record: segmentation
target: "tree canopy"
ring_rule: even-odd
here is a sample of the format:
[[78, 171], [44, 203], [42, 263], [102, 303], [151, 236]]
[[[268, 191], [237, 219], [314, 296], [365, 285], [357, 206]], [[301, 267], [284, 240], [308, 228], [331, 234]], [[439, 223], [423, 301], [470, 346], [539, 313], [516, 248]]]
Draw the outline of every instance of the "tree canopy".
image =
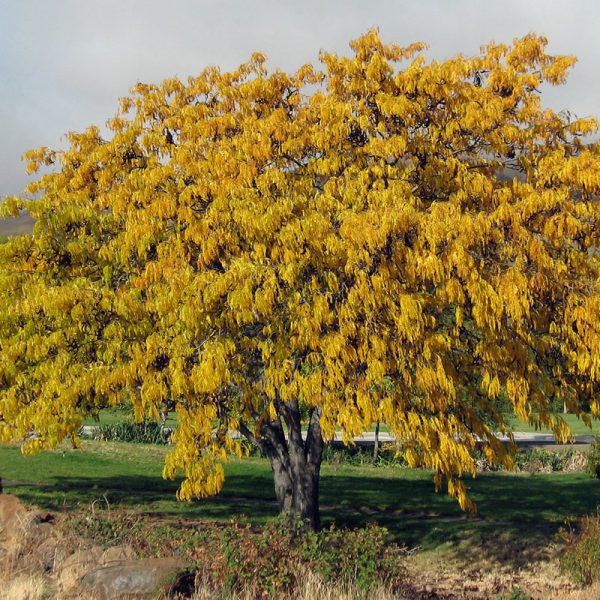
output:
[[375, 29], [351, 43], [350, 57], [321, 52], [319, 67], [305, 65], [293, 74], [268, 70], [260, 53], [231, 73], [212, 66], [189, 80], [136, 85], [102, 135], [98, 127], [68, 134], [69, 147], [61, 152], [44, 148], [26, 153], [29, 173], [50, 166], [26, 190], [34, 199], [7, 197], [1, 205], [4, 216], [25, 209], [37, 219], [33, 235], [14, 238], [0, 248], [0, 442], [24, 440], [24, 452], [50, 447], [75, 434], [84, 416], [129, 401], [138, 420], [174, 405], [178, 423], [163, 474], [169, 478], [182, 471], [181, 499], [218, 493], [224, 480], [222, 463], [230, 453], [243, 454], [243, 439], [230, 434], [234, 430], [258, 444], [272, 462], [280, 508], [317, 522], [318, 478], [322, 447], [339, 429], [347, 442], [377, 421], [386, 422], [410, 465], [434, 468], [437, 487], [444, 483], [465, 509], [471, 505], [460, 476], [475, 472], [474, 452], [478, 443], [491, 463], [512, 465], [511, 455], [497, 436], [509, 432], [497, 399], [503, 396], [522, 420], [549, 427], [563, 440], [570, 431], [550, 407], [557, 398], [578, 415], [584, 403], [599, 417], [600, 356], [598, 274], [600, 147], [585, 137], [598, 131], [596, 121], [543, 107], [540, 91], [545, 84], [563, 84], [575, 58], [546, 54], [546, 39], [531, 34], [509, 45], [489, 44], [475, 57], [426, 62], [422, 43], [404, 47], [384, 44]]

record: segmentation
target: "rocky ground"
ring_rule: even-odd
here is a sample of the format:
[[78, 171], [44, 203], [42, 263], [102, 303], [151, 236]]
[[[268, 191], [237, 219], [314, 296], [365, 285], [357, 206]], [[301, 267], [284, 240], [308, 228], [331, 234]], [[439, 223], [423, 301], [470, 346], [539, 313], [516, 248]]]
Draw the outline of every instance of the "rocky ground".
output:
[[104, 549], [88, 539], [67, 533], [60, 523], [60, 517], [49, 513], [26, 509], [14, 495], [1, 494], [0, 499], [0, 572], [4, 574], [4, 581], [25, 575], [43, 577], [48, 591], [58, 598], [76, 597], [101, 600], [128, 597], [152, 597], [163, 591], [167, 593], [177, 579], [177, 573], [185, 567], [178, 558], [138, 558], [134, 549], [126, 545], [117, 545]]

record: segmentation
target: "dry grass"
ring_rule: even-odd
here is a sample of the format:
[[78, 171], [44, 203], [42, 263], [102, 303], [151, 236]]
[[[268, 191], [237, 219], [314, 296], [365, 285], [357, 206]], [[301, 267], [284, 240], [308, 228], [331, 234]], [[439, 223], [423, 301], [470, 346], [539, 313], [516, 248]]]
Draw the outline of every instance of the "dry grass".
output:
[[48, 580], [42, 576], [38, 575], [22, 575], [15, 578], [6, 580], [0, 579], [0, 600], [40, 600], [52, 597], [53, 592], [50, 584]]
[[[513, 579], [502, 575], [496, 577], [496, 584], [503, 580], [504, 585], [494, 586], [486, 585], [484, 581], [493, 575], [480, 579], [473, 573], [461, 573], [456, 572], [452, 576], [440, 577], [431, 588], [424, 586], [417, 597], [423, 598], [430, 597], [430, 593], [438, 593], [437, 598], [461, 599], [465, 598], [481, 600], [492, 597], [502, 597], [501, 589], [506, 595], [513, 585], [531, 595], [533, 599], [554, 600], [590, 600], [600, 598], [600, 582], [584, 589], [556, 589], [549, 577], [534, 577], [530, 574], [523, 573]], [[39, 575], [18, 575], [13, 577], [5, 573], [0, 579], [0, 600], [62, 600], [61, 596], [56, 594], [52, 579]], [[364, 592], [355, 587], [348, 588], [324, 583], [317, 575], [309, 572], [302, 577], [303, 587], [295, 589], [279, 600], [361, 600], [365, 598]], [[201, 586], [190, 600], [221, 600], [225, 597], [229, 600], [256, 600], [255, 591], [248, 591], [224, 595], [216, 590]], [[367, 597], [382, 600], [394, 600], [413, 597], [395, 594], [383, 584], [370, 590]], [[433, 583], [435, 579], [431, 573], [427, 573], [429, 581]], [[89, 596], [84, 600], [95, 600]]]
[[[307, 572], [300, 578], [303, 582], [303, 586], [292, 590], [285, 596], [280, 596], [278, 600], [365, 600], [365, 591], [354, 586], [346, 587], [324, 583], [315, 573]], [[200, 586], [190, 600], [220, 600], [225, 597], [229, 600], [256, 600], [255, 592], [245, 591], [224, 596], [219, 592], [209, 588]], [[366, 597], [381, 600], [397, 600], [404, 597], [394, 593], [382, 584], [370, 589]]]
[[555, 595], [552, 600], [595, 600], [600, 599], [600, 582], [597, 582], [592, 585], [583, 589], [573, 590]]
[[[59, 599], [55, 594], [51, 581], [39, 575], [24, 576], [8, 581], [0, 581], [0, 600], [40, 600]], [[303, 589], [297, 589], [281, 600], [364, 600], [364, 593], [356, 588], [345, 589], [339, 586], [332, 586], [324, 584], [319, 578], [309, 573], [305, 579], [305, 585]], [[381, 600], [398, 600], [399, 596], [394, 594], [388, 589], [383, 586], [379, 586], [369, 591], [369, 597]], [[191, 600], [219, 600], [224, 597], [217, 591], [207, 588], [201, 588], [192, 596]], [[256, 595], [249, 591], [226, 596], [228, 600], [256, 600]], [[86, 600], [94, 600], [87, 596]]]
[[[38, 575], [23, 575], [12, 579], [0, 579], [0, 600], [44, 600], [59, 599], [55, 594], [51, 580]], [[325, 584], [314, 574], [308, 573], [304, 579], [305, 584], [302, 589], [296, 589], [282, 600], [364, 600], [364, 593], [356, 588], [345, 589], [340, 586], [333, 586]], [[544, 591], [527, 590], [536, 598], [547, 600], [590, 600], [600, 598], [600, 582], [583, 589], [564, 590], [552, 592], [548, 588]], [[368, 597], [380, 600], [397, 600], [402, 597], [395, 594], [384, 586], [379, 586], [369, 591]], [[192, 596], [191, 600], [220, 600], [223, 596], [217, 591], [205, 587], [200, 589]], [[483, 590], [480, 595], [474, 590], [462, 590], [467, 595], [463, 597], [459, 588], [449, 595], [454, 598], [469, 597], [482, 599], [488, 597]], [[256, 596], [251, 592], [227, 595], [228, 600], [256, 600]], [[462, 583], [466, 589], [473, 584], [466, 577]], [[94, 600], [89, 597], [85, 600]]]
[[[522, 547], [508, 542], [505, 555], [494, 558], [485, 555], [485, 545], [460, 557], [457, 552], [419, 553], [412, 554], [408, 563], [409, 577], [417, 592], [424, 598], [429, 598], [428, 594], [436, 594], [436, 598], [459, 600], [486, 600], [490, 598], [504, 599], [517, 596], [518, 591], [535, 600], [600, 600], [600, 586], [581, 588], [559, 573], [559, 557], [562, 549], [555, 544], [538, 548], [536, 552], [530, 547]], [[514, 552], [514, 559], [509, 561], [507, 557], [510, 552]], [[481, 556], [475, 556], [478, 549]]]
[[[10, 532], [5, 532], [0, 529], [0, 537], [4, 538], [0, 550], [0, 578], [7, 579], [16, 577], [15, 581], [21, 581], [19, 569], [20, 558], [27, 553], [30, 537], [30, 533], [32, 521], [28, 513], [14, 514]], [[4, 594], [4, 585], [2, 591]]]

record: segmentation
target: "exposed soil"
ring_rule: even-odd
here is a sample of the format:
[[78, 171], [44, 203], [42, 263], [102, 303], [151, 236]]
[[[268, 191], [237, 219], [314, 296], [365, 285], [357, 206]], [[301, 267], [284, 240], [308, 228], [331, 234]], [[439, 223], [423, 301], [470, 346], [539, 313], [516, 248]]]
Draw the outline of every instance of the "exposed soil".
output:
[[558, 559], [560, 550], [555, 544], [544, 547], [532, 546], [512, 540], [495, 539], [488, 542], [495, 545], [494, 551], [495, 557], [491, 557], [484, 544], [480, 547], [471, 547], [468, 552], [463, 553], [460, 549], [429, 553], [415, 553], [407, 560], [407, 566], [416, 590], [421, 593], [421, 598], [468, 600], [488, 599], [497, 596], [509, 597], [512, 592], [521, 591], [529, 597], [542, 600], [554, 598], [570, 598], [573, 592], [577, 592], [578, 588], [566, 578], [560, 575]]

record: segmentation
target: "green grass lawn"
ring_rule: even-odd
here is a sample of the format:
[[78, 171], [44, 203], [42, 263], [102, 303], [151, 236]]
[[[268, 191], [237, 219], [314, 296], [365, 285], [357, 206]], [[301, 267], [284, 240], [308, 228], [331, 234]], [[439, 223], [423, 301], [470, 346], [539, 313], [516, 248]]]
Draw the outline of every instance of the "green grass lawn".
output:
[[[575, 435], [600, 435], [600, 420], [592, 418], [592, 429], [588, 428], [581, 419], [572, 414], [559, 414], [558, 416], [562, 417], [571, 429]], [[534, 432], [536, 431], [535, 427], [527, 423], [523, 423], [513, 415], [505, 415], [505, 417], [512, 426], [514, 431], [527, 432]], [[540, 429], [540, 433], [550, 433], [550, 431], [546, 429]]]
[[[479, 510], [477, 517], [462, 514], [454, 500], [441, 493], [434, 493], [431, 472], [395, 467], [366, 467], [323, 465], [321, 488], [322, 517], [325, 524], [335, 521], [338, 526], [361, 526], [372, 520], [388, 528], [396, 540], [411, 546], [432, 550], [444, 545], [458, 544], [467, 539], [484, 540], [502, 533], [546, 538], [555, 534], [567, 519], [594, 512], [600, 503], [600, 482], [583, 473], [559, 473], [543, 475], [486, 473], [467, 483]], [[226, 466], [226, 484], [219, 497], [181, 503], [174, 498], [178, 482], [162, 480], [161, 475], [165, 447], [111, 442], [84, 442], [82, 450], [67, 448], [24, 458], [16, 447], [0, 447], [0, 475], [6, 480], [34, 483], [37, 485], [6, 485], [6, 491], [17, 494], [25, 501], [52, 510], [75, 507], [86, 508], [95, 503], [170, 518], [225, 520], [244, 513], [252, 522], [261, 523], [276, 515], [271, 473], [268, 461], [257, 458], [233, 461]]]
[[[105, 409], [100, 411], [97, 419], [92, 416], [88, 417], [83, 421], [83, 425], [110, 425], [124, 422], [133, 418], [131, 411], [123, 409], [115, 408], [113, 409]], [[176, 424], [176, 414], [171, 411], [168, 415], [165, 423], [166, 427], [174, 427]]]
[[[592, 428], [587, 427], [584, 422], [573, 414], [562, 414], [558, 415], [564, 419], [575, 435], [600, 435], [600, 420], [592, 418]], [[535, 432], [536, 430], [534, 426], [519, 420], [516, 416], [507, 414], [503, 417], [511, 426], [513, 431], [524, 432]], [[380, 432], [386, 432], [390, 430], [383, 422], [380, 426]], [[551, 433], [551, 431], [545, 428], [537, 431], [541, 433]], [[375, 431], [375, 425], [372, 424], [371, 431]]]

